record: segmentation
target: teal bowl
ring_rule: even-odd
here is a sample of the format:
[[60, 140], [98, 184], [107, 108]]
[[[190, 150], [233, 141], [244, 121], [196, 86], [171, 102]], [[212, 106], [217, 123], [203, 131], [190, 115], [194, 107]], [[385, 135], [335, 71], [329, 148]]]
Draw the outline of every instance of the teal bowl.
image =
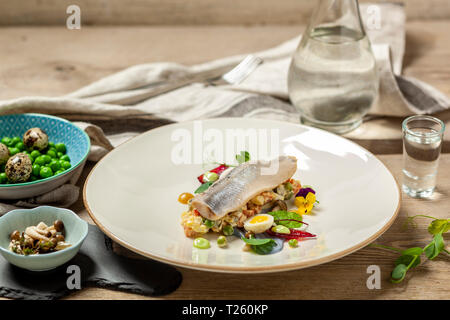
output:
[[55, 143], [64, 143], [67, 148], [67, 153], [71, 160], [72, 167], [65, 171], [52, 177], [35, 181], [15, 184], [0, 184], [0, 199], [11, 200], [22, 199], [40, 195], [55, 189], [68, 181], [77, 172], [83, 168], [90, 150], [90, 140], [86, 133], [69, 121], [57, 117], [41, 114], [14, 114], [0, 116], [0, 139], [6, 136], [12, 137], [17, 136], [23, 137], [24, 133], [29, 129], [34, 127], [38, 127], [42, 129], [47, 133], [49, 140]]
[[[71, 210], [47, 206], [42, 206], [32, 209], [19, 209], [11, 211], [0, 217], [0, 254], [10, 263], [18, 267], [32, 271], [46, 271], [58, 267], [71, 260], [78, 252], [88, 233], [88, 223], [80, 218]], [[64, 250], [46, 254], [25, 256], [17, 254], [9, 250], [10, 235], [13, 231], [18, 230], [22, 232], [29, 226], [36, 225], [42, 221], [48, 225], [52, 225], [54, 221], [59, 219], [63, 221], [65, 228], [65, 233], [66, 241], [72, 245]]]

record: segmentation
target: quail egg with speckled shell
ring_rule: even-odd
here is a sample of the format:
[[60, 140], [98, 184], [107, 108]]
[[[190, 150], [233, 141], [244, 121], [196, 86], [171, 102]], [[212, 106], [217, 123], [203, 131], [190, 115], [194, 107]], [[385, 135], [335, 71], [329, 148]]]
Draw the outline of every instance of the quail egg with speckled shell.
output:
[[39, 150], [43, 150], [47, 147], [49, 142], [48, 137], [48, 136], [45, 131], [39, 128], [32, 128], [27, 131], [26, 132], [23, 137], [23, 143], [29, 148], [34, 148]]
[[0, 165], [1, 165], [5, 164], [8, 160], [10, 156], [10, 154], [9, 150], [7, 146], [1, 143], [0, 144]]
[[24, 153], [19, 153], [9, 158], [6, 164], [5, 169], [6, 176], [7, 176], [9, 181], [13, 183], [17, 183], [26, 182], [30, 177], [32, 170], [32, 164], [30, 159], [28, 155]]

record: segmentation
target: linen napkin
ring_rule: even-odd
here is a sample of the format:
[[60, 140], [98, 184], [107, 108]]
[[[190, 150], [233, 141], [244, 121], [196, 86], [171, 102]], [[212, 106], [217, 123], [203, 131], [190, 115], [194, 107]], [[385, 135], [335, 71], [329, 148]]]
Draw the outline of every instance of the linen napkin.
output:
[[0, 257], [0, 297], [31, 300], [51, 300], [61, 298], [77, 291], [67, 286], [68, 277], [67, 268], [72, 265], [79, 267], [81, 278], [81, 289], [87, 287], [97, 287], [150, 296], [158, 296], [168, 294], [178, 288], [182, 280], [182, 275], [175, 268], [153, 260], [133, 259], [118, 255], [113, 252], [112, 241], [108, 238], [95, 226], [90, 225], [88, 235], [78, 255], [66, 264], [54, 270], [43, 272], [31, 272], [15, 267]]
[[[96, 161], [118, 144], [146, 130], [172, 122], [219, 117], [243, 117], [275, 119], [298, 123], [299, 115], [296, 109], [288, 102], [287, 77], [290, 60], [299, 42], [300, 36], [271, 49], [253, 54], [263, 59], [263, 63], [240, 84], [234, 85], [211, 86], [199, 81], [164, 94], [157, 94], [163, 86], [176, 80], [194, 78], [216, 71], [226, 71], [238, 64], [246, 55], [233, 56], [198, 65], [188, 66], [167, 62], [137, 65], [100, 80], [65, 96], [52, 98], [40, 97], [26, 97], [0, 102], [0, 114], [27, 112], [38, 112], [56, 115], [74, 121], [88, 133], [93, 141], [90, 160]], [[413, 114], [433, 113], [450, 108], [450, 99], [434, 88], [417, 79], [401, 76], [401, 69], [405, 46], [405, 13], [402, 5], [390, 3], [361, 4], [361, 12], [377, 61], [380, 73], [380, 95], [378, 103], [370, 111], [372, 115], [401, 117]], [[68, 194], [56, 189], [50, 197], [55, 200], [64, 202]], [[24, 202], [0, 205], [0, 214], [16, 205], [23, 205]], [[43, 202], [42, 198], [24, 201], [33, 205]], [[360, 132], [357, 138], [364, 139], [365, 132]], [[379, 18], [378, 23], [370, 23], [375, 18]]]

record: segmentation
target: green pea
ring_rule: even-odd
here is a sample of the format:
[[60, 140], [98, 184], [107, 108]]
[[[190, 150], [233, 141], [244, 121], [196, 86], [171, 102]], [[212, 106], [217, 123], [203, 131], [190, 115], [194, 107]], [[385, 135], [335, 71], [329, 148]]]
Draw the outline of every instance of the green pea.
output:
[[291, 183], [289, 182], [288, 181], [285, 185], [285, 189], [289, 191], [292, 191], [293, 189], [293, 187]]
[[6, 173], [2, 172], [1, 174], [0, 172], [0, 184], [5, 184], [8, 180], [7, 175], [6, 177]]
[[220, 247], [225, 247], [227, 244], [227, 240], [225, 236], [219, 236], [217, 240], [217, 245]]
[[50, 149], [55, 148], [55, 143], [51, 142], [48, 143], [48, 148]]
[[208, 220], [209, 219], [204, 219], [203, 223], [205, 223], [203, 224], [209, 228], [212, 228], [214, 225], [215, 224], [214, 221]]
[[204, 174], [204, 179], [208, 182], [212, 182], [216, 181], [219, 177], [217, 173], [212, 172], [208, 172]]
[[9, 147], [9, 151], [11, 156], [12, 156], [20, 152], [20, 150], [14, 147]]
[[18, 150], [23, 151], [25, 150], [25, 146], [23, 142], [17, 142], [19, 143], [15, 144], [15, 148], [20, 149]]
[[207, 239], [199, 237], [195, 239], [193, 244], [194, 246], [195, 247], [201, 249], [206, 249], [210, 248], [210, 243]]
[[10, 146], [11, 142], [11, 138], [7, 137], [3, 137], [1, 140], [1, 144], [2, 143], [7, 146]]
[[31, 176], [30, 179], [31, 182], [36, 181], [39, 179], [37, 176]]
[[16, 136], [17, 137], [13, 137], [11, 140], [10, 144], [14, 146], [20, 142], [22, 142], [22, 139], [21, 138]]
[[60, 159], [64, 154], [61, 152], [57, 152], [57, 157]]
[[60, 157], [60, 160], [66, 161], [70, 162], [70, 157], [67, 155], [62, 155], [64, 156]]
[[32, 173], [34, 176], [38, 176], [40, 175], [41, 167], [39, 164], [33, 164], [32, 169]]
[[53, 150], [49, 150], [48, 152], [47, 150], [47, 155], [51, 157], [52, 158], [56, 158], [57, 156], [57, 155]]
[[51, 168], [47, 167], [42, 167], [40, 171], [40, 177], [44, 178], [48, 178], [52, 176], [53, 176], [53, 172], [52, 172]]
[[35, 158], [34, 163], [40, 165], [40, 166], [44, 166], [46, 164], [45, 159], [43, 156], [37, 156], [39, 157]]
[[62, 161], [61, 166], [62, 168], [66, 170], [70, 168], [71, 168], [71, 166], [70, 162], [66, 161]]
[[51, 171], [55, 172], [61, 169], [61, 165], [60, 162], [55, 159], [54, 159], [50, 162], [49, 167], [53, 170]]
[[47, 151], [51, 151], [55, 152], [56, 155], [58, 152], [56, 148], [55, 147], [51, 147], [47, 149], [49, 150]]
[[41, 158], [42, 156], [45, 163], [46, 164], [50, 163], [52, 159], [49, 155], [42, 155]]
[[277, 225], [273, 227], [272, 228], [271, 230], [276, 233], [285, 234], [290, 234], [290, 229], [285, 226], [281, 225]]
[[60, 174], [64, 172], [64, 169], [60, 169], [55, 172], [54, 173], [55, 176]]
[[66, 147], [64, 143], [58, 143], [54, 145], [56, 146], [55, 147], [57, 151], [62, 153], [65, 154], [66, 152]]
[[228, 236], [233, 234], [234, 232], [234, 228], [230, 225], [225, 225], [223, 228], [223, 234]]
[[288, 242], [289, 246], [293, 248], [297, 247], [298, 245], [298, 240], [296, 239], [290, 239]]
[[34, 151], [31, 151], [30, 155], [35, 159], [39, 157], [40, 155], [41, 157], [41, 153], [37, 150], [32, 150]]

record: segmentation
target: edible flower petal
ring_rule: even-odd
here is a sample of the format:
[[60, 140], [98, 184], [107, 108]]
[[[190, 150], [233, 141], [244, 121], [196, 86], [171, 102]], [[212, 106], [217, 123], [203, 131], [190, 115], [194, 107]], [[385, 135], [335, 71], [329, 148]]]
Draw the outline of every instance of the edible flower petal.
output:
[[296, 197], [302, 197], [306, 198], [306, 195], [307, 197], [308, 193], [311, 193], [316, 194], [315, 190], [309, 187], [305, 187], [307, 188], [301, 188], [297, 194]]
[[310, 192], [305, 196], [307, 197], [299, 196], [301, 197], [296, 197], [294, 202], [298, 209], [296, 211], [297, 213], [302, 214], [308, 214], [312, 209], [316, 200], [315, 194], [311, 192]]

